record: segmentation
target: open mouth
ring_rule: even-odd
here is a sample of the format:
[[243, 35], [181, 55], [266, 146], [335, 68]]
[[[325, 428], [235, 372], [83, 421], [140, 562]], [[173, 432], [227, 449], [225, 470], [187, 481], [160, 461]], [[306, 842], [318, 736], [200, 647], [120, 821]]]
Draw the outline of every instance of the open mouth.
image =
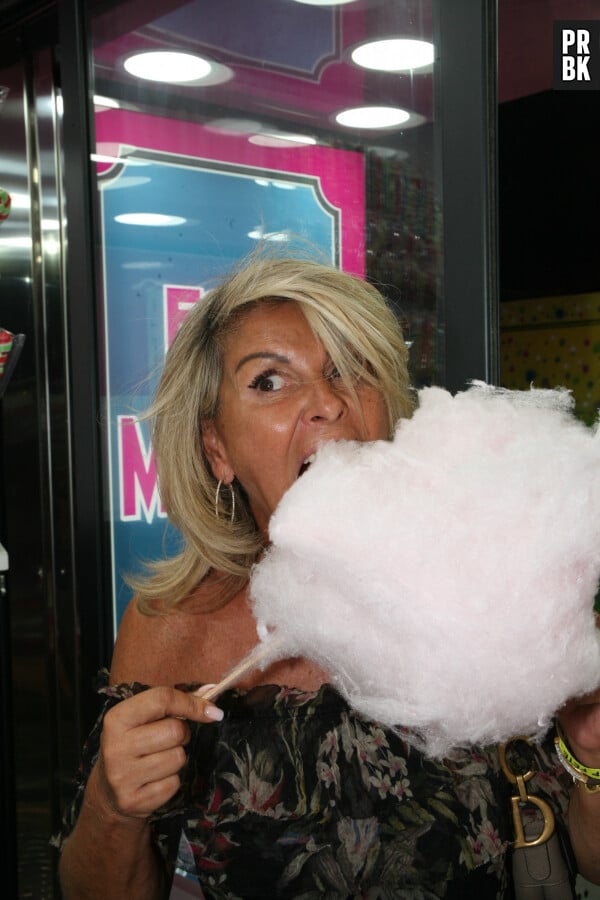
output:
[[308, 469], [316, 457], [314, 451], [305, 459], [300, 468], [298, 475], [298, 477], [302, 476]]

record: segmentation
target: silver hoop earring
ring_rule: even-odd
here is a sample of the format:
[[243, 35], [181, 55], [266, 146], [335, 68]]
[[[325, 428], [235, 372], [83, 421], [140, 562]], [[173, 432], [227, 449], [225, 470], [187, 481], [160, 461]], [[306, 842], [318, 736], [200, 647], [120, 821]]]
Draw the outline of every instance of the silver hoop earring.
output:
[[[235, 512], [236, 502], [234, 489], [231, 483], [228, 484], [230, 495], [230, 506], [231, 504], [230, 522], [233, 523], [235, 519]], [[215, 498], [215, 517], [219, 519], [219, 502], [221, 486], [223, 482], [220, 479], [216, 487]]]

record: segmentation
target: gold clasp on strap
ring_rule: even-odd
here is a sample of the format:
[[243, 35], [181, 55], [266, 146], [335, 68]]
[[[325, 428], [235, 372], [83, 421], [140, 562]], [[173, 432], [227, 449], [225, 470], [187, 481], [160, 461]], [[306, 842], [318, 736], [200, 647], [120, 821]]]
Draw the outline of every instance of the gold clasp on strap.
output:
[[[532, 769], [523, 774], [515, 774], [509, 767], [506, 756], [506, 747], [511, 743], [522, 740], [531, 746], [531, 740], [525, 736], [516, 736], [508, 742], [498, 747], [500, 764], [509, 783], [517, 785], [519, 793], [511, 797], [512, 811], [516, 838], [514, 844], [515, 848], [531, 847], [543, 844], [553, 835], [555, 828], [555, 817], [552, 809], [547, 802], [538, 797], [528, 794], [525, 785], [535, 774]], [[535, 805], [540, 811], [543, 818], [543, 828], [539, 836], [528, 840], [525, 834], [521, 813], [521, 805]]]

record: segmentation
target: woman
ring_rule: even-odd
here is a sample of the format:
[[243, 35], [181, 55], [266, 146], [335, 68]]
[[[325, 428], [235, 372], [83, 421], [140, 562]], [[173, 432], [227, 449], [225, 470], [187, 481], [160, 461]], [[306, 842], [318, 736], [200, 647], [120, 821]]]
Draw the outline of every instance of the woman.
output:
[[[164, 506], [185, 540], [179, 557], [157, 563], [124, 615], [114, 650], [107, 708], [88, 745], [82, 783], [63, 840], [60, 872], [65, 898], [167, 898], [175, 865], [198, 878], [204, 897], [511, 897], [506, 848], [512, 838], [508, 794], [494, 748], [463, 748], [443, 765], [424, 758], [397, 735], [355, 715], [328, 685], [328, 675], [306, 659], [285, 660], [249, 674], [212, 704], [201, 696], [207, 685], [216, 683], [258, 642], [247, 592], [248, 572], [268, 542], [269, 520], [283, 494], [304, 471], [321, 442], [347, 439], [367, 441], [389, 437], [398, 418], [411, 412], [405, 348], [399, 326], [379, 293], [358, 279], [306, 260], [258, 259], [237, 272], [189, 314], [169, 352], [155, 403], [153, 436]], [[586, 876], [600, 881], [600, 794], [582, 784], [571, 791], [568, 826], [579, 865]], [[565, 709], [563, 723], [572, 754], [588, 766], [600, 766], [600, 701], [598, 696]], [[544, 771], [529, 783], [551, 803], [559, 817], [566, 815], [570, 779], [555, 757], [539, 749], [534, 767]]]

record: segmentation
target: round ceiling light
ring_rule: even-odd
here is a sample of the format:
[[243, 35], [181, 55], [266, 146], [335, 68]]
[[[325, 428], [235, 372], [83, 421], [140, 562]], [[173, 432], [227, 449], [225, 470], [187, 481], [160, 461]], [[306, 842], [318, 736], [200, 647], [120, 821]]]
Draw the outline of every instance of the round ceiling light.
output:
[[184, 217], [155, 213], [126, 213], [115, 216], [115, 221], [122, 224], [152, 227], [169, 227], [183, 224], [187, 221]]
[[338, 123], [344, 126], [354, 128], [381, 129], [397, 127], [408, 122], [411, 117], [410, 113], [398, 107], [369, 106], [363, 107], [349, 108], [336, 114], [335, 119]]
[[273, 242], [287, 242], [289, 239], [289, 235], [285, 232], [278, 231], [272, 232], [265, 232], [262, 227], [258, 227], [248, 232], [248, 237], [254, 240], [268, 241]]
[[357, 65], [368, 69], [391, 72], [397, 72], [420, 69], [432, 66], [434, 59], [434, 47], [432, 43], [422, 40], [403, 38], [392, 38], [365, 43], [355, 48], [351, 54], [352, 61]]
[[126, 58], [123, 64], [126, 71], [133, 76], [143, 79], [171, 83], [188, 83], [204, 80], [209, 76], [212, 70], [212, 64], [205, 59], [194, 54], [172, 51], [158, 51], [154, 50], [134, 54]]
[[112, 109], [116, 109], [120, 108], [120, 103], [116, 99], [98, 95], [94, 95], [93, 99], [94, 107], [96, 112]]
[[336, 6], [348, 4], [357, 1], [355, 0], [295, 0], [295, 2], [301, 3], [306, 5], [321, 6]]
[[290, 133], [281, 131], [265, 132], [261, 131], [248, 138], [249, 142], [258, 146], [273, 147], [278, 147], [311, 146], [317, 143], [316, 139], [310, 136], [302, 134]]

